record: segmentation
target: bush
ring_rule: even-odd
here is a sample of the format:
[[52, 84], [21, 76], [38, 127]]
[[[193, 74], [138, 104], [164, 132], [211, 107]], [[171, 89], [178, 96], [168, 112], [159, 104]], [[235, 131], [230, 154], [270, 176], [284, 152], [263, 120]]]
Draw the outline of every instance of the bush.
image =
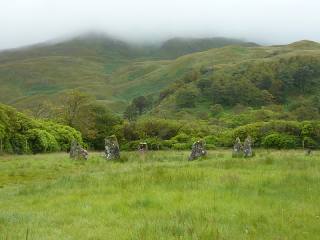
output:
[[12, 149], [14, 153], [21, 154], [29, 152], [29, 149], [28, 140], [26, 136], [18, 133], [16, 133], [11, 137], [10, 141], [11, 145], [10, 143]]
[[140, 142], [139, 140], [135, 141], [131, 141], [124, 144], [120, 145], [121, 150], [126, 151], [132, 151], [137, 150]]
[[46, 152], [51, 152], [63, 150], [68, 150], [73, 139], [77, 140], [81, 144], [83, 144], [81, 134], [71, 127], [65, 126], [49, 121], [36, 120], [18, 112], [13, 108], [0, 104], [0, 140], [1, 138], [4, 152], [11, 153], [17, 153], [19, 154], [31, 152], [35, 153]]
[[178, 142], [175, 140], [164, 140], [162, 143], [163, 149], [170, 149], [174, 147], [172, 146]]
[[60, 149], [58, 143], [52, 134], [51, 134], [44, 130], [38, 129], [30, 129], [32, 130], [28, 130], [27, 135], [30, 148], [33, 153], [50, 152], [59, 151]]
[[289, 149], [292, 149], [297, 147], [298, 145], [298, 138], [294, 136], [277, 133], [273, 133], [265, 137], [262, 142], [262, 145], [267, 148]]
[[314, 149], [318, 147], [318, 146], [317, 142], [313, 139], [309, 137], [304, 137], [303, 142], [304, 149], [305, 148], [309, 148]]
[[217, 142], [217, 137], [212, 135], [204, 137], [204, 142], [205, 140], [206, 144], [210, 144], [215, 145]]
[[168, 140], [177, 135], [178, 132], [180, 128], [180, 125], [175, 122], [177, 121], [172, 121], [160, 119], [155, 119], [152, 118], [148, 119], [142, 120], [137, 123], [137, 127], [140, 133], [140, 138], [144, 138], [153, 137], [159, 138], [163, 140]]
[[206, 144], [205, 147], [207, 150], [215, 150], [216, 148], [217, 147], [213, 144]]
[[177, 144], [173, 144], [172, 149], [175, 150], [190, 150], [192, 146], [192, 144], [190, 143], [175, 143]]
[[150, 138], [146, 140], [148, 147], [149, 150], [159, 150], [163, 149], [162, 143], [160, 139], [156, 138]]
[[188, 135], [184, 133], [181, 133], [172, 138], [172, 140], [174, 140], [178, 142], [179, 143], [186, 143], [191, 141], [190, 135], [189, 137]]

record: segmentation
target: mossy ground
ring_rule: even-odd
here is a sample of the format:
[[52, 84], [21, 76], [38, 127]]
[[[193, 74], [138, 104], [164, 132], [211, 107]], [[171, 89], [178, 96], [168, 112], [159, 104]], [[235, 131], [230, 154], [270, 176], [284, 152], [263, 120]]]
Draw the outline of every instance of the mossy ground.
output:
[[229, 150], [210, 151], [205, 159], [192, 162], [187, 161], [188, 152], [169, 151], [150, 152], [145, 155], [131, 152], [121, 153], [129, 161], [122, 163], [108, 162], [98, 153], [92, 153], [87, 162], [71, 161], [65, 153], [53, 154], [13, 156], [0, 156], [0, 239], [27, 239], [55, 239], [273, 239], [320, 239], [320, 153], [316, 152], [306, 157], [303, 151], [258, 151], [255, 157], [250, 159], [232, 158]]

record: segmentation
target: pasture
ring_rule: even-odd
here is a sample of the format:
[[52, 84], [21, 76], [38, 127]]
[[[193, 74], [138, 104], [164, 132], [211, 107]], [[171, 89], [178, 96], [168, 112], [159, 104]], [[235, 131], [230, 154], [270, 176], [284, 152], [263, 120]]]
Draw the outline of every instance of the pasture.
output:
[[70, 160], [67, 154], [12, 155], [0, 156], [0, 240], [23, 239], [36, 240], [53, 239], [140, 239], [289, 239], [320, 239], [320, 152], [315, 152], [310, 156], [305, 156], [304, 151], [276, 151], [258, 150], [255, 157], [250, 159], [232, 158], [229, 150], [210, 151], [207, 157], [193, 162], [187, 162], [189, 152], [171, 151], [148, 152], [145, 156], [135, 152], [122, 153], [127, 162], [115, 162], [107, 161], [98, 153], [91, 153], [88, 162]]

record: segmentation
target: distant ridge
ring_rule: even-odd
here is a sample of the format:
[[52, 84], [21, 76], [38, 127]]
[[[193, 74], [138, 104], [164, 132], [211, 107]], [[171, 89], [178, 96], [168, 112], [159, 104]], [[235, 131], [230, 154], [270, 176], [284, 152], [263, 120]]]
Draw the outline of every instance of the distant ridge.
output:
[[[88, 34], [78, 36], [64, 41], [58, 42], [39, 44], [23, 48], [0, 52], [0, 102], [23, 108], [33, 107], [37, 102], [52, 101], [67, 89], [78, 89], [95, 96], [98, 100], [117, 112], [122, 112], [128, 102], [139, 95], [158, 97], [160, 92], [173, 85], [169, 90], [174, 92], [176, 84], [183, 84], [178, 88], [182, 89], [186, 87], [197, 89], [195, 82], [197, 78], [213, 78], [212, 74], [221, 76], [221, 87], [225, 84], [227, 78], [233, 77], [238, 81], [237, 76], [242, 76], [258, 95], [264, 90], [256, 88], [251, 81], [263, 81], [258, 83], [265, 88], [273, 84], [272, 92], [285, 86], [277, 85], [278, 78], [270, 82], [270, 77], [275, 75], [278, 67], [284, 68], [283, 62], [296, 62], [301, 65], [309, 64], [320, 57], [320, 43], [305, 40], [282, 46], [261, 46], [257, 44], [234, 39], [222, 38], [174, 38], [166, 41], [161, 45], [143, 45], [131, 44], [106, 35]], [[171, 109], [165, 104], [172, 105], [175, 92], [168, 96], [158, 108], [165, 109]], [[272, 62], [274, 66], [263, 75], [260, 69]], [[257, 69], [252, 78], [245, 75], [250, 65], [251, 71]], [[315, 85], [319, 80], [314, 79], [315, 83], [312, 90], [316, 90]], [[197, 74], [188, 77], [193, 71]], [[278, 62], [278, 58], [286, 60]], [[207, 73], [200, 77], [201, 72]], [[310, 90], [308, 85], [305, 90]], [[316, 71], [310, 71], [313, 75]]]

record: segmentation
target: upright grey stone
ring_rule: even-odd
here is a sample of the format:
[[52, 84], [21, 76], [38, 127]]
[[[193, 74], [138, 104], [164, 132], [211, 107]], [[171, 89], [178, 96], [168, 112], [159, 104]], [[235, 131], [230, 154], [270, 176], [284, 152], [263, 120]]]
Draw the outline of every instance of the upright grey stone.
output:
[[107, 137], [105, 140], [105, 155], [108, 160], [112, 160], [119, 159], [120, 157], [120, 150], [119, 145], [117, 139], [115, 135], [114, 135]]
[[148, 146], [146, 142], [142, 142], [140, 143], [139, 144], [138, 151], [143, 153], [148, 151]]
[[192, 146], [192, 150], [191, 153], [189, 157], [189, 161], [192, 161], [198, 158], [206, 155], [207, 153], [206, 149], [205, 148], [205, 142], [202, 140], [198, 140], [200, 141], [196, 141]]
[[70, 158], [75, 159], [82, 159], [87, 160], [88, 158], [88, 154], [87, 150], [83, 149], [81, 146], [76, 140], [72, 140], [70, 148], [70, 152], [69, 154]]
[[233, 153], [232, 156], [235, 157], [240, 157], [242, 156], [242, 152], [243, 146], [239, 137], [237, 137], [235, 141], [233, 149]]
[[243, 147], [244, 157], [251, 157], [253, 156], [252, 145], [252, 138], [249, 136], [248, 135], [246, 139], [245, 139]]

